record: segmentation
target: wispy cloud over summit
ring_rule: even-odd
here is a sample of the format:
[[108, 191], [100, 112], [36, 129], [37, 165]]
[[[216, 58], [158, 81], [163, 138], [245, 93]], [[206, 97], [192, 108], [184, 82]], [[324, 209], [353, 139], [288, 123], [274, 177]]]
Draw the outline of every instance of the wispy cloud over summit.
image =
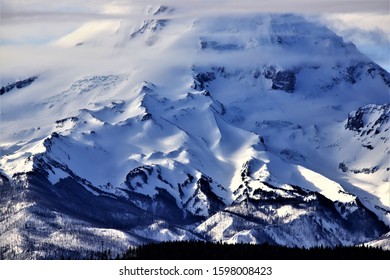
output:
[[390, 40], [390, 30], [389, 1], [385, 0], [368, 1], [362, 0], [272, 0], [253, 1], [249, 0], [192, 0], [188, 1], [168, 0], [157, 1], [125, 0], [110, 1], [106, 0], [88, 0], [84, 1], [74, 0], [55, 1], [43, 0], [1, 0], [1, 22], [0, 45], [39, 45], [51, 43], [72, 32], [84, 24], [91, 22], [112, 19], [133, 18], [143, 14], [149, 7], [162, 4], [175, 7], [178, 12], [170, 16], [177, 17], [185, 17], [211, 14], [248, 13], [298, 13], [314, 16], [315, 20], [321, 19], [327, 25], [340, 35], [354, 43], [363, 51], [378, 62], [390, 69], [388, 48]]

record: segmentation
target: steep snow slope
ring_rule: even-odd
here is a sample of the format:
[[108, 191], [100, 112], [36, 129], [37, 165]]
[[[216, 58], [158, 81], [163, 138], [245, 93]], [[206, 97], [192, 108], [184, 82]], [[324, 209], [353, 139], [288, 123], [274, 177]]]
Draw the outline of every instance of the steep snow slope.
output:
[[[1, 89], [1, 219], [2, 227], [0, 245], [4, 257], [38, 258], [51, 256], [45, 251], [55, 246], [68, 253], [100, 249], [99, 239], [119, 251], [127, 246], [152, 241], [192, 239], [223, 240], [229, 242], [272, 242], [288, 246], [353, 245], [371, 241], [386, 233], [390, 225], [389, 148], [388, 144], [390, 75], [330, 30], [296, 15], [262, 14], [192, 17], [181, 17], [179, 11], [162, 5], [132, 11], [133, 17], [88, 23], [58, 41], [52, 47], [68, 58], [55, 58], [24, 69], [21, 61], [1, 70], [6, 82]], [[57, 236], [78, 240], [67, 247]]]

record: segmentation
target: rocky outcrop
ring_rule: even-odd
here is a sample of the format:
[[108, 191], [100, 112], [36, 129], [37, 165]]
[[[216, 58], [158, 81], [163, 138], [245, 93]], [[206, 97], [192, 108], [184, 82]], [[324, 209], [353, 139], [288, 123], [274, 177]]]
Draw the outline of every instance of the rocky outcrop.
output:
[[296, 77], [294, 71], [287, 69], [278, 69], [276, 66], [272, 65], [265, 68], [263, 74], [264, 72], [264, 77], [267, 79], [271, 79], [272, 81], [272, 86], [271, 88], [275, 90], [282, 90], [286, 92], [290, 93], [294, 92], [296, 83]]
[[37, 76], [33, 76], [24, 80], [16, 81], [17, 82], [7, 84], [7, 85], [0, 88], [0, 95], [2, 95], [16, 88], [17, 89], [21, 89], [26, 87], [30, 85], [38, 78]]
[[194, 83], [193, 88], [196, 90], [202, 91], [205, 90], [210, 82], [216, 79], [215, 73], [213, 72], [203, 72], [197, 74], [194, 79]]
[[131, 34], [130, 37], [130, 38], [134, 38], [141, 34], [143, 34], [147, 32], [147, 31], [151, 32], [155, 32], [163, 29], [166, 25], [168, 21], [169, 20], [164, 19], [160, 19], [156, 20], [152, 19], [154, 20], [150, 20], [144, 21], [143, 25], [136, 31]]
[[384, 126], [389, 123], [390, 115], [390, 104], [380, 105], [375, 105], [371, 104], [360, 108], [354, 112], [349, 114], [345, 128], [358, 133], [362, 136], [373, 136], [379, 134], [384, 130], [386, 131], [388, 129]]
[[372, 62], [371, 63], [361, 62], [357, 62], [359, 63], [352, 64], [347, 67], [344, 72], [343, 79], [347, 82], [351, 84], [354, 84], [361, 80], [364, 76], [369, 76], [372, 78], [380, 77], [387, 86], [390, 87], [390, 76], [388, 72], [378, 65]]

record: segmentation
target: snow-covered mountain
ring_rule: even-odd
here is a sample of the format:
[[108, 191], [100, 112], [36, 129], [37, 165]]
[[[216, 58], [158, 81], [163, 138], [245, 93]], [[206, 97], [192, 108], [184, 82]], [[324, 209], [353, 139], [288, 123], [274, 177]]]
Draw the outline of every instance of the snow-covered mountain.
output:
[[180, 9], [163, 6], [152, 6], [137, 12], [139, 16], [88, 23], [52, 44], [66, 57], [44, 61], [36, 67], [3, 69], [1, 91], [0, 230], [0, 253], [3, 258], [56, 258], [60, 252], [75, 255], [104, 247], [119, 252], [131, 245], [164, 240], [201, 240], [256, 243], [267, 242], [290, 246], [388, 244], [390, 223], [389, 100], [390, 74], [330, 30], [301, 16], [289, 14], [232, 14], [217, 16], [180, 16]]

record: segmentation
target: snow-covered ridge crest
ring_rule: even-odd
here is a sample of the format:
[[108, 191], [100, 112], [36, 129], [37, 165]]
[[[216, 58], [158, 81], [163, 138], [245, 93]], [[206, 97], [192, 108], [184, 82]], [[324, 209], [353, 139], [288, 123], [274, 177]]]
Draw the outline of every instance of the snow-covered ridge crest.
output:
[[[195, 239], [232, 242], [275, 243], [288, 246], [353, 245], [372, 241], [387, 232], [390, 224], [388, 147], [389, 111], [388, 101], [389, 73], [360, 53], [356, 48], [328, 29], [297, 15], [261, 14], [204, 15], [185, 18], [175, 15], [181, 11], [159, 6], [144, 8], [135, 20], [127, 19], [100, 27], [91, 23], [97, 30], [85, 33], [85, 26], [62, 39], [68, 44], [62, 49], [71, 61], [56, 69], [56, 60], [31, 83], [17, 90], [12, 89], [2, 94], [0, 181], [1, 206], [19, 202], [20, 208], [7, 212], [3, 206], [0, 214], [21, 227], [27, 222], [17, 214], [22, 206], [27, 216], [44, 218], [32, 219], [31, 229], [40, 228], [47, 224], [50, 230], [65, 219], [74, 226], [81, 224], [87, 229], [71, 235], [83, 238], [91, 231], [121, 249], [125, 245], [157, 241]], [[46, 242], [37, 229], [34, 241], [42, 245]], [[79, 246], [90, 248], [91, 237]], [[64, 246], [50, 238], [50, 246]], [[56, 236], [66, 235], [68, 230], [56, 231]], [[8, 234], [2, 233], [6, 240], [12, 239]], [[32, 240], [30, 236], [23, 236], [22, 240]], [[6, 77], [16, 77], [12, 72]]]

